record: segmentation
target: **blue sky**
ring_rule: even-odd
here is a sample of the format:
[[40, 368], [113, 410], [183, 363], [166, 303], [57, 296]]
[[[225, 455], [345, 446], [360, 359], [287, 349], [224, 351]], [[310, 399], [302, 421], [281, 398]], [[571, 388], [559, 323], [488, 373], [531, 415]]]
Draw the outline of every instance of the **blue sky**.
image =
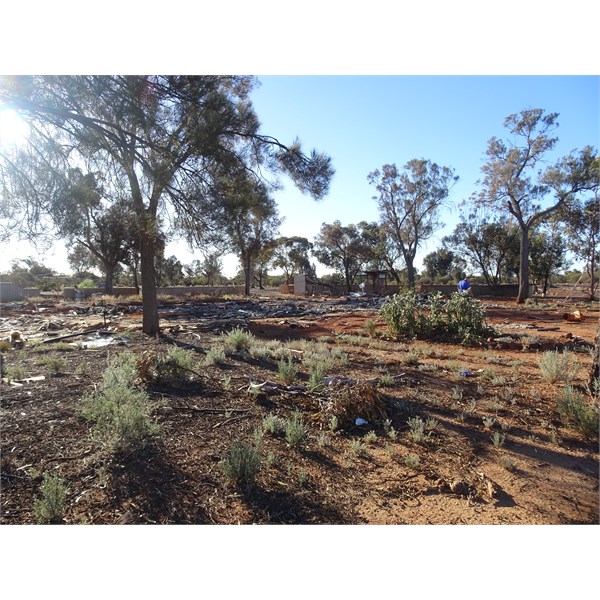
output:
[[313, 239], [324, 222], [330, 223], [337, 219], [345, 224], [379, 220], [374, 189], [367, 181], [367, 174], [389, 162], [400, 167], [413, 158], [423, 158], [454, 169], [460, 180], [452, 189], [450, 198], [457, 207], [444, 213], [445, 227], [419, 253], [419, 258], [439, 246], [441, 238], [453, 230], [459, 215], [458, 204], [477, 190], [487, 142], [493, 136], [506, 138], [507, 132], [503, 125], [504, 117], [527, 108], [538, 108], [559, 113], [559, 127], [555, 134], [559, 138], [550, 161], [566, 155], [573, 149], [591, 145], [597, 147], [600, 138], [599, 107], [600, 78], [591, 76], [260, 76], [261, 86], [253, 93], [253, 101], [265, 132], [287, 142], [298, 135], [307, 150], [313, 147], [330, 155], [336, 170], [328, 196], [318, 204], [296, 191], [288, 181], [284, 190], [275, 194], [281, 213], [287, 218], [281, 229], [283, 235], [298, 235]]

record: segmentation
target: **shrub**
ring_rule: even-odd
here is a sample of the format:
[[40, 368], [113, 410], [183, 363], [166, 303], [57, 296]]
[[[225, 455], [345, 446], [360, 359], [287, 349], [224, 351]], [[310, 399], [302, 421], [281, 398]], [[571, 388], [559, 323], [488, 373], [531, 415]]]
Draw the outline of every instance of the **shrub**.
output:
[[449, 335], [463, 344], [467, 345], [478, 341], [492, 332], [485, 322], [485, 309], [482, 303], [466, 295], [454, 293], [445, 304], [440, 294], [433, 295], [426, 302], [422, 301], [413, 289], [402, 294], [397, 294], [385, 302], [379, 311], [387, 325], [390, 335], [396, 337], [415, 338], [428, 336], [432, 334], [442, 334]]
[[225, 346], [233, 348], [235, 351], [248, 350], [255, 344], [255, 337], [249, 332], [240, 327], [238, 327], [225, 334], [222, 334]]
[[417, 468], [420, 464], [420, 457], [417, 455], [412, 453], [407, 455], [404, 458], [404, 464], [409, 467], [413, 468]]
[[167, 351], [166, 355], [158, 358], [156, 368], [157, 380], [164, 383], [171, 384], [176, 384], [181, 383], [189, 379], [190, 373], [193, 369], [194, 363], [194, 351], [183, 349], [172, 345]]
[[353, 439], [350, 443], [350, 449], [353, 454], [357, 456], [362, 456], [366, 453], [366, 449], [365, 445], [361, 440], [357, 439]]
[[324, 376], [322, 365], [317, 364], [313, 365], [310, 371], [308, 385], [309, 390], [313, 391], [323, 384]]
[[485, 319], [485, 308], [483, 304], [467, 295], [457, 293], [453, 293], [444, 308], [445, 316], [445, 324], [447, 333], [458, 339], [461, 343], [467, 345], [476, 342], [490, 333], [490, 329], [486, 326]]
[[206, 353], [203, 363], [206, 365], [220, 365], [226, 363], [226, 356], [224, 348], [221, 346], [216, 346], [209, 349]]
[[431, 436], [431, 431], [426, 430], [428, 429], [425, 422], [419, 417], [415, 417], [413, 418], [409, 418], [407, 422], [409, 429], [408, 436], [413, 442], [421, 444], [425, 443], [430, 440]]
[[365, 443], [370, 444], [376, 442], [378, 438], [376, 432], [372, 430], [371, 430], [363, 438]]
[[42, 363], [47, 367], [51, 374], [57, 375], [64, 372], [66, 368], [67, 364], [64, 358], [60, 357], [47, 357]]
[[280, 435], [284, 433], [286, 423], [284, 419], [271, 413], [270, 413], [262, 420], [262, 429], [268, 432], [273, 435]]
[[113, 454], [127, 455], [146, 445], [159, 431], [159, 427], [151, 419], [150, 414], [153, 407], [146, 392], [137, 388], [131, 383], [136, 376], [136, 369], [129, 356], [122, 354], [111, 361], [105, 371], [99, 388], [94, 395], [83, 397], [82, 415], [92, 423], [92, 436]]
[[308, 438], [309, 430], [302, 417], [301, 413], [296, 412], [292, 414], [292, 418], [285, 421], [285, 440], [291, 445], [297, 447], [304, 445]]
[[290, 357], [286, 360], [280, 360], [278, 364], [278, 374], [280, 379], [284, 384], [289, 386], [293, 384], [296, 378], [298, 371], [296, 367], [292, 361]]
[[45, 474], [41, 486], [42, 498], [35, 501], [34, 508], [34, 515], [38, 523], [57, 523], [63, 518], [65, 509], [67, 491], [68, 491], [63, 478], [57, 475]]
[[261, 450], [260, 446], [235, 442], [229, 449], [220, 464], [223, 472], [226, 477], [238, 485], [248, 488], [252, 487], [261, 468]]
[[496, 447], [500, 447], [504, 445], [506, 438], [506, 434], [495, 431], [491, 437], [492, 444]]
[[397, 337], [413, 338], [425, 334], [429, 333], [429, 326], [417, 293], [413, 290], [401, 294], [395, 294], [382, 305], [380, 313], [387, 325], [390, 335]]
[[557, 351], [549, 351], [545, 352], [539, 362], [539, 366], [542, 373], [542, 377], [547, 381], [551, 383], [555, 383], [561, 381], [567, 383], [575, 377], [579, 367], [577, 360], [566, 348], [561, 354]]
[[3, 366], [4, 374], [9, 381], [14, 381], [23, 379], [26, 377], [26, 373], [23, 367], [16, 365], [9, 366]]
[[593, 437], [599, 434], [599, 414], [598, 407], [587, 402], [585, 398], [580, 394], [576, 392], [572, 386], [566, 386], [557, 401], [557, 411], [562, 420], [565, 425], [571, 425], [575, 429], [587, 437]]
[[370, 337], [375, 337], [376, 335], [377, 330], [377, 326], [376, 322], [372, 319], [367, 319], [364, 324], [364, 330], [366, 334]]

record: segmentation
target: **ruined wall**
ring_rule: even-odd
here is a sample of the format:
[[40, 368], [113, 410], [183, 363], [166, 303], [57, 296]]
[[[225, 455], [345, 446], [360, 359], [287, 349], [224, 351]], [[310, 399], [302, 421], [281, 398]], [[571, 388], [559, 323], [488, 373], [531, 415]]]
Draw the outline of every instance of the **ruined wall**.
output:
[[26, 297], [22, 288], [16, 284], [11, 282], [0, 282], [0, 302], [8, 302], [22, 300]]

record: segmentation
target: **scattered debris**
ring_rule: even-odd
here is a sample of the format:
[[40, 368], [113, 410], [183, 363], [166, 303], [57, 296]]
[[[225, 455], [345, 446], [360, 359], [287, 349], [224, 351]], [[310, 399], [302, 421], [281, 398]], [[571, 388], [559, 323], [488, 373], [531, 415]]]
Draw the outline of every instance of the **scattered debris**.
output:
[[21, 348], [25, 346], [25, 341], [22, 336], [21, 332], [16, 330], [12, 330], [9, 335], [8, 340], [14, 348]]
[[581, 321], [585, 318], [578, 309], [569, 313], [565, 313], [563, 314], [563, 318], [568, 321], [573, 321], [577, 322]]

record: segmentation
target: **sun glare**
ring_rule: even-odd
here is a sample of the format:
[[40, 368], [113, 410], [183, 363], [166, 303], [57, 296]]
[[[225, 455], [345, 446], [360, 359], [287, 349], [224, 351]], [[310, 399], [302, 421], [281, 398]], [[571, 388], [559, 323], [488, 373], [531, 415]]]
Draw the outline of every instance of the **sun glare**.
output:
[[11, 146], [18, 146], [26, 141], [29, 131], [28, 125], [20, 118], [16, 112], [11, 109], [0, 108], [0, 146], [8, 147]]

